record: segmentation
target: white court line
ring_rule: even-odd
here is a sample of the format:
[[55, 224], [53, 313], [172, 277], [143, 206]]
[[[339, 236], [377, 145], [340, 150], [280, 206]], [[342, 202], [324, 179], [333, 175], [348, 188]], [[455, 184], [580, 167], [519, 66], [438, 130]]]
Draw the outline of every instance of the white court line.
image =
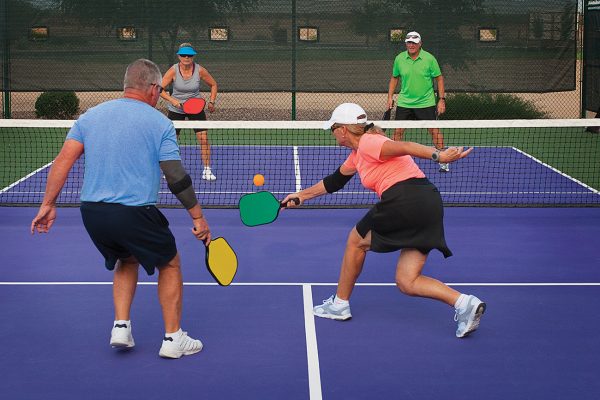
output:
[[303, 290], [304, 313], [307, 356], [310, 400], [322, 400], [322, 395], [319, 360], [316, 333], [315, 322], [312, 310], [313, 310], [312, 292], [310, 284], [302, 284]]
[[51, 162], [47, 164], [30, 173], [24, 177], [6, 187], [1, 190], [0, 189], [0, 194], [1, 194], [9, 190], [13, 187], [17, 185], [31, 177], [46, 168], [52, 164], [52, 162]]
[[[504, 283], [500, 282], [462, 282], [458, 283], [444, 283], [449, 286], [513, 287], [542, 286], [600, 286], [600, 282], [508, 282]], [[49, 282], [0, 282], [0, 286], [8, 286], [12, 285], [17, 286], [25, 286], [29, 285], [34, 286], [69, 285], [112, 285], [113, 281], [100, 281], [96, 282], [88, 281], [77, 281], [69, 282], [65, 281]], [[312, 286], [338, 286], [335, 282], [328, 283], [324, 282], [320, 283], [296, 282], [249, 282], [245, 283], [233, 283], [229, 286], [303, 286], [307, 285]], [[356, 286], [375, 287], [392, 287], [397, 285], [394, 283], [357, 283]], [[217, 282], [183, 282], [184, 286], [218, 286]], [[158, 282], [138, 282], [138, 285], [156, 286]]]
[[293, 146], [293, 152], [294, 168], [295, 174], [296, 192], [302, 191], [301, 180], [300, 163], [300, 159], [298, 150], [298, 146]]
[[596, 194], [600, 193], [599, 191], [593, 188], [563, 172], [555, 168], [548, 164], [543, 162], [535, 157], [517, 148], [511, 147], [516, 151], [531, 159], [545, 167], [553, 171], [570, 180], [575, 182], [580, 185], [586, 188]]

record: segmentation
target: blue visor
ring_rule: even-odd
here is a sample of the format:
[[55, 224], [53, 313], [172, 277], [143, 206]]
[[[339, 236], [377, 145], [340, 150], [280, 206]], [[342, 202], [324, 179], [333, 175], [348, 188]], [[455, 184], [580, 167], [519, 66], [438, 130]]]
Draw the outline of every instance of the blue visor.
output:
[[177, 53], [179, 55], [191, 55], [193, 56], [197, 54], [197, 52], [191, 47], [183, 47], [179, 49]]

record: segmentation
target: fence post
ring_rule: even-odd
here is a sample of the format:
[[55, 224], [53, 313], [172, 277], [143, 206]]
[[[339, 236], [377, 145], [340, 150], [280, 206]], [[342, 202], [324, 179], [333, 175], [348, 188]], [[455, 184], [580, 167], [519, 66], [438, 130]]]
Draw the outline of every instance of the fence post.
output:
[[297, 31], [296, 0], [292, 0], [292, 33], [291, 37], [292, 45], [292, 69], [291, 73], [292, 75], [291, 80], [292, 102], [291, 119], [296, 121], [296, 49]]
[[580, 85], [581, 89], [580, 93], [581, 99], [581, 118], [586, 118], [587, 111], [586, 108], [587, 102], [586, 98], [587, 94], [586, 86], [587, 82], [586, 75], [587, 75], [586, 66], [586, 52], [585, 54], [587, 37], [586, 32], [586, 15], [587, 1], [585, 1], [583, 5], [582, 14], [583, 29], [582, 36], [582, 44], [580, 48], [581, 53], [580, 80]]
[[2, 15], [1, 19], [3, 27], [2, 32], [2, 38], [3, 38], [1, 46], [3, 47], [3, 80], [2, 84], [3, 100], [3, 118], [11, 118], [11, 111], [10, 80], [9, 74], [10, 72], [10, 45], [8, 23], [8, 0], [2, 0], [2, 9], [1, 11]]

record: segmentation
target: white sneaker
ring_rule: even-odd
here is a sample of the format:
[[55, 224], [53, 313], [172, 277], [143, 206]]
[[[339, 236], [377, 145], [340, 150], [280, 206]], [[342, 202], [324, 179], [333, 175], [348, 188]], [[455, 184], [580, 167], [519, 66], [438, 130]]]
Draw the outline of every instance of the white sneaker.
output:
[[447, 163], [439, 163], [439, 172], [443, 172], [444, 173], [449, 172], [449, 164]]
[[335, 295], [332, 295], [331, 297], [323, 301], [322, 305], [315, 306], [313, 309], [313, 315], [320, 317], [343, 321], [352, 318], [349, 304], [343, 306], [339, 306], [335, 305], [334, 300]]
[[210, 181], [213, 181], [217, 179], [215, 175], [213, 173], [210, 167], [206, 167], [205, 165], [202, 175], [202, 179]]
[[165, 358], [171, 358], [176, 359], [180, 358], [184, 355], [191, 355], [200, 352], [203, 347], [203, 343], [199, 340], [188, 337], [186, 332], [182, 332], [178, 339], [166, 336], [163, 339], [162, 345], [159, 352], [159, 356]]
[[110, 345], [114, 348], [130, 348], [135, 346], [134, 340], [132, 336], [131, 327], [131, 323], [124, 323], [120, 324], [115, 322], [113, 327], [111, 333]]
[[466, 306], [463, 308], [456, 310], [454, 319], [458, 324], [456, 333], [456, 337], [461, 338], [467, 336], [478, 328], [480, 320], [486, 309], [486, 304], [476, 297], [471, 294], [468, 298]]

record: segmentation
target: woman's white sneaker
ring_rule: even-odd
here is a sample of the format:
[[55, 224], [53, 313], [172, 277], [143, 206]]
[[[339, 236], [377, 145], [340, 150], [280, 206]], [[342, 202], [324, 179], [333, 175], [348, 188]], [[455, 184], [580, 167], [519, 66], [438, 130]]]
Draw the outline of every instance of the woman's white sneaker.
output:
[[315, 316], [337, 320], [346, 320], [352, 318], [349, 304], [339, 306], [334, 303], [334, 294], [331, 297], [323, 301], [322, 305], [315, 306], [313, 309], [313, 313]]
[[476, 297], [471, 294], [468, 298], [466, 306], [456, 310], [454, 320], [458, 323], [458, 327], [456, 331], [456, 337], [461, 338], [467, 336], [478, 328], [480, 320], [486, 309], [486, 304]]

